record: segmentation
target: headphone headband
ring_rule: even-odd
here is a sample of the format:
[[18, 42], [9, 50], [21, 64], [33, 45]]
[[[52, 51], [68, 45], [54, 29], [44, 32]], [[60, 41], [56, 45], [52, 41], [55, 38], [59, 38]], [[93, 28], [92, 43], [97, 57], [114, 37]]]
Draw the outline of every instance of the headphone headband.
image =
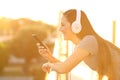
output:
[[76, 21], [80, 21], [80, 15], [81, 17], [80, 11], [81, 10], [76, 10]]

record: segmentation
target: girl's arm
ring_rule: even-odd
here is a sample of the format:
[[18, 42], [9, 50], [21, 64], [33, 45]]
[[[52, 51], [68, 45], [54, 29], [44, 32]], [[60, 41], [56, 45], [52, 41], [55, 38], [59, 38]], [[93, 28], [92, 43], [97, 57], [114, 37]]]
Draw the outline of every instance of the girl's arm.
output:
[[[73, 54], [67, 59], [64, 62], [58, 62], [56, 60], [53, 60], [53, 61], [56, 61], [57, 62], [49, 63], [47, 65], [52, 68], [51, 69], [59, 73], [66, 73], [73, 69], [77, 65], [86, 57], [89, 55], [89, 52], [86, 51], [87, 51], [81, 48], [79, 48], [74, 51]], [[51, 60], [52, 60], [52, 59]]]

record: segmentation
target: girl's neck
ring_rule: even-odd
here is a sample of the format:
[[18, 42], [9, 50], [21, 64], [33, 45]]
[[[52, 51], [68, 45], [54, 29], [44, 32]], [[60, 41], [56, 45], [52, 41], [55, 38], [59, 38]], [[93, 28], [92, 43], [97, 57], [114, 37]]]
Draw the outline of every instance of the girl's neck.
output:
[[77, 37], [75, 38], [73, 38], [72, 42], [76, 45], [78, 45], [80, 41], [81, 40]]

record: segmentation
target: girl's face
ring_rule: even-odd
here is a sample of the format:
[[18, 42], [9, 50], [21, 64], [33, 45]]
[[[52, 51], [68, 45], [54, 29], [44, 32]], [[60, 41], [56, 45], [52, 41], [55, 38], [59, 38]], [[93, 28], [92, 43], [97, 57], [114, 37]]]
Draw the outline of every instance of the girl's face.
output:
[[63, 33], [65, 41], [66, 40], [72, 40], [73, 36], [74, 35], [75, 35], [72, 31], [70, 21], [69, 23], [67, 19], [64, 15], [61, 19], [61, 28], [60, 26], [59, 31], [61, 31]]

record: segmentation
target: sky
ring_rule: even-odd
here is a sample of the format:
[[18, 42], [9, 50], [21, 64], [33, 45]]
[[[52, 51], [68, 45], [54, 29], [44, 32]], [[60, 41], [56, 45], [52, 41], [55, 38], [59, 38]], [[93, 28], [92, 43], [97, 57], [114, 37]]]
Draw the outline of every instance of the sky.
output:
[[117, 29], [117, 36], [116, 34], [117, 39], [116, 42], [119, 47], [120, 45], [120, 43], [117, 42], [120, 42], [120, 37], [118, 37], [120, 33], [119, 34], [120, 28], [118, 27], [120, 24], [120, 18], [119, 13], [120, 15], [120, 10], [118, 8], [120, 7], [119, 4], [119, 0], [68, 0], [70, 1], [66, 0], [0, 0], [0, 16], [3, 16], [11, 18], [19, 18], [23, 17], [28, 18], [35, 20], [41, 20], [50, 24], [57, 25], [59, 20], [59, 13], [62, 11], [69, 10], [67, 9], [74, 8], [81, 9], [85, 11], [90, 21], [94, 28], [101, 36], [110, 41], [112, 41], [112, 21], [114, 20], [116, 21]]

